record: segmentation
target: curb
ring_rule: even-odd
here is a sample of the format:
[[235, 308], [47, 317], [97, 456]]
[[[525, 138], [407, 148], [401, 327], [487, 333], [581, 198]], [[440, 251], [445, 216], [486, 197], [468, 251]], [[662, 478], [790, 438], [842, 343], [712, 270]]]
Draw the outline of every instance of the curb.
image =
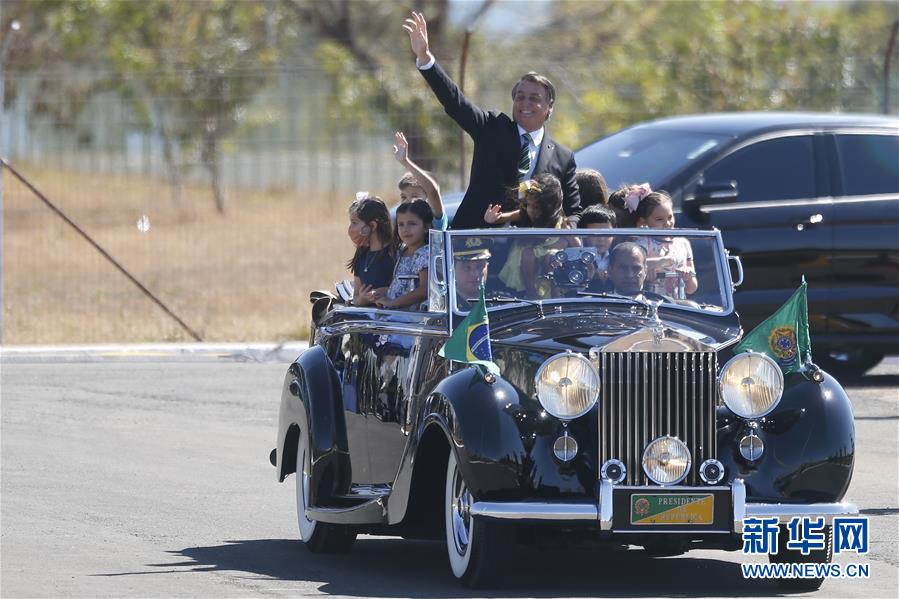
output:
[[227, 359], [241, 361], [291, 361], [300, 353], [309, 347], [307, 342], [294, 341], [279, 343], [272, 342], [248, 343], [176, 343], [53, 345], [11, 345], [0, 346], [0, 359], [19, 362], [35, 360], [90, 361], [127, 358], [136, 359], [156, 359], [177, 358], [181, 360], [199, 359], [203, 360]]

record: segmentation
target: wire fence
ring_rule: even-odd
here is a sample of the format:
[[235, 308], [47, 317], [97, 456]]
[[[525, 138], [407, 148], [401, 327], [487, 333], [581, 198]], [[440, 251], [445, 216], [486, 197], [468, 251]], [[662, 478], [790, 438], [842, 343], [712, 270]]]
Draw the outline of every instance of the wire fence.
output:
[[[446, 119], [435, 100], [422, 114], [385, 114], [373, 107], [365, 130], [343, 126], [332, 110], [335, 99], [320, 70], [286, 71], [238, 112], [219, 146], [221, 179], [228, 201], [224, 214], [215, 209], [209, 173], [199, 148], [189, 145], [168, 146], [159, 121], [134, 110], [134, 103], [110, 91], [93, 95], [76, 110], [54, 111], [46, 106], [65, 106], [65, 102], [45, 102], [41, 74], [6, 77], [17, 91], [14, 103], [6, 108], [0, 135], [0, 154], [206, 341], [294, 340], [308, 335], [309, 291], [333, 288], [334, 281], [349, 277], [344, 264], [353, 250], [346, 235], [346, 208], [357, 190], [368, 190], [393, 203], [402, 169], [392, 158], [392, 122], [410, 123], [407, 133], [414, 149], [427, 131], [415, 126], [424, 119]], [[190, 336], [16, 179], [2, 172], [3, 182], [3, 317], [3, 344], [122, 342], [190, 340]], [[462, 188], [458, 141], [441, 156], [413, 156], [422, 162], [442, 165], [436, 174], [445, 191]], [[845, 89], [843, 111], [872, 111], [877, 108], [869, 89]], [[508, 90], [484, 83], [475, 97], [483, 106], [508, 109]], [[203, 129], [207, 122], [173, 122], [174, 129]], [[582, 123], [586, 132], [605, 133], [601, 125]], [[160, 97], [162, 105], [179, 100]]]
[[[327, 88], [310, 89], [302, 84], [285, 84], [259, 94], [250, 105], [237, 111], [232, 131], [225, 136], [221, 156], [223, 182], [231, 187], [257, 189], [290, 189], [344, 194], [363, 181], [373, 187], [389, 187], [394, 174], [390, 170], [392, 133], [387, 125], [393, 115], [375, 118], [370, 132], [340, 130], [335, 119], [328, 116], [332, 97]], [[14, 104], [7, 109], [5, 130], [0, 135], [0, 139], [9, 159], [59, 170], [102, 175], [125, 175], [166, 179], [171, 168], [165, 157], [165, 140], [157, 124], [147, 122], [134, 113], [133, 105], [113, 92], [102, 93], [90, 99], [76, 115], [61, 115], [37, 111], [41, 87], [39, 77], [28, 76], [15, 83], [19, 93]], [[208, 180], [197, 148], [186, 149], [175, 143], [173, 161], [184, 170], [186, 183], [204, 183]], [[202, 131], [206, 124], [203, 119], [178, 116], [170, 128], [180, 131], [186, 128]], [[178, 115], [178, 103], [184, 99], [162, 97], [155, 100]], [[303, 71], [299, 81], [324, 79], [321, 72]]]

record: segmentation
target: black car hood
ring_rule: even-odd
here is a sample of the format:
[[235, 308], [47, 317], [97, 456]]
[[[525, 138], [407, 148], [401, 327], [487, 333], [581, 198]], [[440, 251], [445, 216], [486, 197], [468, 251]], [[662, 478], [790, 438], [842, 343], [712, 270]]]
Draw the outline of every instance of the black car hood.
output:
[[550, 353], [568, 350], [584, 352], [628, 339], [648, 329], [664, 330], [666, 337], [676, 337], [711, 350], [718, 350], [735, 342], [742, 333], [738, 316], [733, 313], [726, 315], [705, 314], [697, 311], [660, 307], [657, 322], [643, 306], [579, 303], [542, 306], [542, 310], [535, 305], [512, 307], [490, 311], [491, 342], [496, 346], [518, 347]]

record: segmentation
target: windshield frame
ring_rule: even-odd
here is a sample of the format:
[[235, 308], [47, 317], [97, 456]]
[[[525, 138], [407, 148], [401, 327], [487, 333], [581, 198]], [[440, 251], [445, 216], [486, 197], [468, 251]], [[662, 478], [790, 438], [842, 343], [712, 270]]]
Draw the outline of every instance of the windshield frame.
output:
[[[716, 271], [724, 305], [718, 310], [703, 309], [687, 305], [668, 303], [661, 304], [662, 308], [680, 310], [710, 316], [728, 316], [734, 312], [733, 291], [733, 284], [729, 268], [727, 251], [724, 246], [720, 231], [716, 230], [682, 229], [645, 229], [616, 228], [603, 230], [607, 235], [609, 231], [621, 236], [667, 237], [674, 236], [712, 238], [715, 251]], [[460, 310], [456, 297], [454, 261], [452, 257], [454, 237], [480, 237], [553, 236], [582, 236], [586, 234], [600, 234], [598, 229], [560, 229], [514, 228], [461, 229], [442, 231], [443, 239], [444, 263], [447, 277], [445, 289], [448, 301], [446, 303], [449, 313], [458, 317], [463, 317], [469, 313], [470, 308]], [[633, 299], [620, 299], [613, 297], [561, 297], [542, 300], [524, 299], [519, 302], [487, 305], [488, 311], [514, 306], [518, 307], [537, 304], [541, 306], [558, 304], [579, 303], [608, 303], [626, 306], [633, 306], [640, 302]]]

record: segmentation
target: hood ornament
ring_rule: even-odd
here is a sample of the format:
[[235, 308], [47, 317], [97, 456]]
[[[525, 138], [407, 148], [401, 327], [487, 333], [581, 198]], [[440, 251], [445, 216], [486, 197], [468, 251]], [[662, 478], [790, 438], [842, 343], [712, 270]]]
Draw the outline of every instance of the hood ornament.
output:
[[644, 300], [649, 309], [649, 316], [651, 320], [648, 327], [652, 335], [652, 340], [654, 345], [661, 345], [665, 335], [665, 328], [658, 314], [659, 307], [663, 302], [663, 300], [652, 300], [643, 296], [643, 300]]
[[648, 307], [650, 312], [649, 315], [653, 322], [654, 327], [656, 325], [661, 326], [662, 324], [660, 318], [658, 314], [658, 310], [660, 306], [663, 302], [663, 300], [652, 300], [641, 294], [643, 300]]

